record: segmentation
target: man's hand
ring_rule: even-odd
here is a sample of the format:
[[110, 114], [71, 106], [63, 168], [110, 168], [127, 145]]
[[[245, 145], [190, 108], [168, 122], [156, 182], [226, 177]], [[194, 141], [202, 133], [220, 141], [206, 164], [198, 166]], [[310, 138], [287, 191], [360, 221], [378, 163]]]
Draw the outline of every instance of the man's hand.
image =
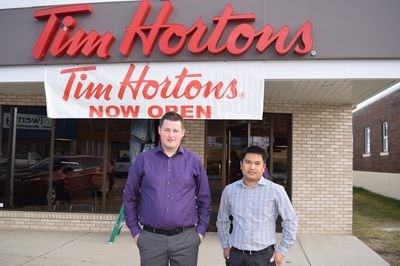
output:
[[200, 237], [200, 241], [201, 243], [204, 237], [202, 234], [198, 233], [199, 239]]
[[138, 235], [134, 236], [134, 240], [137, 245], [138, 238], [140, 234], [136, 234]]
[[284, 256], [280, 253], [276, 251], [275, 251], [272, 256], [270, 260], [270, 262], [276, 261], [275, 262], [276, 266], [280, 266], [283, 265], [284, 260]]
[[227, 247], [223, 249], [223, 256], [225, 259], [229, 259], [230, 253], [230, 247]]

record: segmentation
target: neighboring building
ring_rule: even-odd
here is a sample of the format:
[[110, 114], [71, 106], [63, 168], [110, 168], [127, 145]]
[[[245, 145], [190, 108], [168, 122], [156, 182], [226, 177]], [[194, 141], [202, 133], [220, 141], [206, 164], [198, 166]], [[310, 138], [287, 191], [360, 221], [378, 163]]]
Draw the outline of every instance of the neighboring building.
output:
[[353, 164], [354, 186], [358, 186], [389, 197], [400, 199], [400, 114], [400, 89], [397, 89], [392, 92], [373, 102], [353, 112], [353, 151], [354, 155], [353, 160]]
[[[129, 149], [132, 119], [157, 119], [167, 110], [178, 110], [187, 120], [187, 132], [183, 144], [198, 153], [206, 166], [213, 198], [213, 214], [215, 218], [222, 189], [237, 178], [239, 152], [246, 146], [256, 144], [267, 150], [269, 171], [275, 182], [284, 186], [298, 214], [300, 233], [333, 234], [350, 234], [352, 230], [352, 193], [353, 183], [352, 110], [358, 103], [400, 82], [400, 37], [398, 33], [400, 1], [360, 0], [341, 1], [313, 0], [286, 1], [282, 0], [127, 1], [112, 1], [50, 8], [47, 1], [10, 1], [8, 9], [0, 10], [0, 110], [2, 122], [0, 151], [7, 160], [0, 170], [5, 173], [6, 187], [1, 189], [7, 196], [1, 200], [6, 203], [0, 214], [0, 227], [39, 228], [62, 230], [97, 230], [110, 231], [121, 204], [125, 178], [117, 178], [110, 194], [84, 191], [83, 195], [71, 194], [73, 206], [65, 199], [50, 206], [36, 205], [21, 208], [12, 204], [12, 167], [16, 152], [36, 152], [42, 157], [77, 154], [101, 155], [111, 163]], [[41, 188], [56, 194], [58, 187], [42, 184]], [[59, 5], [84, 2], [58, 0]], [[102, 178], [104, 189], [106, 180], [104, 175], [92, 179]], [[389, 123], [389, 142], [392, 127]], [[77, 202], [82, 195], [84, 202]]]

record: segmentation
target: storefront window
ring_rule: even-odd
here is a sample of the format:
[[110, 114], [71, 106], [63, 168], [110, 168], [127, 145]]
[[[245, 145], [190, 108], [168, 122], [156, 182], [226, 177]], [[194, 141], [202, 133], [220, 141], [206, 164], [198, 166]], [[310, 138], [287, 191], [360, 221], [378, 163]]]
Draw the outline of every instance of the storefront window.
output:
[[[105, 129], [105, 120], [73, 119], [55, 119], [54, 155], [52, 185], [49, 190], [50, 175], [50, 153], [52, 120], [46, 117], [46, 107], [17, 107], [17, 123], [15, 137], [15, 145], [10, 134], [10, 118], [13, 107], [3, 107], [3, 122], [1, 138], [0, 185], [0, 201], [6, 209], [41, 211], [103, 212], [118, 213], [122, 205], [122, 192], [126, 181], [127, 173], [116, 178], [114, 171], [114, 164], [117, 158], [129, 150], [130, 120], [118, 120], [110, 124], [108, 139], [105, 186], [103, 188], [103, 160]], [[106, 194], [106, 204], [103, 209], [102, 200], [102, 194]], [[9, 156], [10, 150], [15, 156]], [[9, 148], [14, 147], [15, 151]]]

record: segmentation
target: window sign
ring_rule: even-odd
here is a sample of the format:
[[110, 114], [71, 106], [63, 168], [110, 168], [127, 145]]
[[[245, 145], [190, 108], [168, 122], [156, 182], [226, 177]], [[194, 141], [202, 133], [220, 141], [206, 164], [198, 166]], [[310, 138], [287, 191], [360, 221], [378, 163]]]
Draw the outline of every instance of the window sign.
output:
[[[18, 113], [17, 116], [17, 129], [24, 129], [45, 130], [51, 130], [51, 119], [46, 116], [42, 115], [34, 114], [28, 114]], [[3, 118], [3, 128], [6, 129], [10, 128], [11, 119], [10, 117], [10, 113], [4, 113]]]

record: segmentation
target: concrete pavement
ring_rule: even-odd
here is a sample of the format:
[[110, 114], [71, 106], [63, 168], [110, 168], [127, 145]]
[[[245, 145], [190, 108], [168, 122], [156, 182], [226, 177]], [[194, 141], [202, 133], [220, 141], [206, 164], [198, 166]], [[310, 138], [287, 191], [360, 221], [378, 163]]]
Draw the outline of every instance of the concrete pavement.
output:
[[[135, 243], [128, 232], [122, 231], [114, 244], [106, 244], [111, 233], [83, 232], [68, 232], [21, 230], [16, 231], [1, 229], [0, 234], [0, 265], [5, 266], [23, 265], [34, 266], [51, 266], [55, 265], [60, 266], [68, 265], [75, 266], [94, 265], [98, 266], [113, 265], [139, 265], [139, 254]], [[353, 265], [371, 266], [390, 265], [376, 253], [355, 237], [350, 235], [298, 235], [298, 239], [285, 258], [285, 265], [294, 265], [298, 266], [309, 265], [323, 266], [328, 265], [332, 266]], [[225, 266], [221, 248], [215, 233], [208, 232], [200, 247], [199, 260], [198, 266]]]

